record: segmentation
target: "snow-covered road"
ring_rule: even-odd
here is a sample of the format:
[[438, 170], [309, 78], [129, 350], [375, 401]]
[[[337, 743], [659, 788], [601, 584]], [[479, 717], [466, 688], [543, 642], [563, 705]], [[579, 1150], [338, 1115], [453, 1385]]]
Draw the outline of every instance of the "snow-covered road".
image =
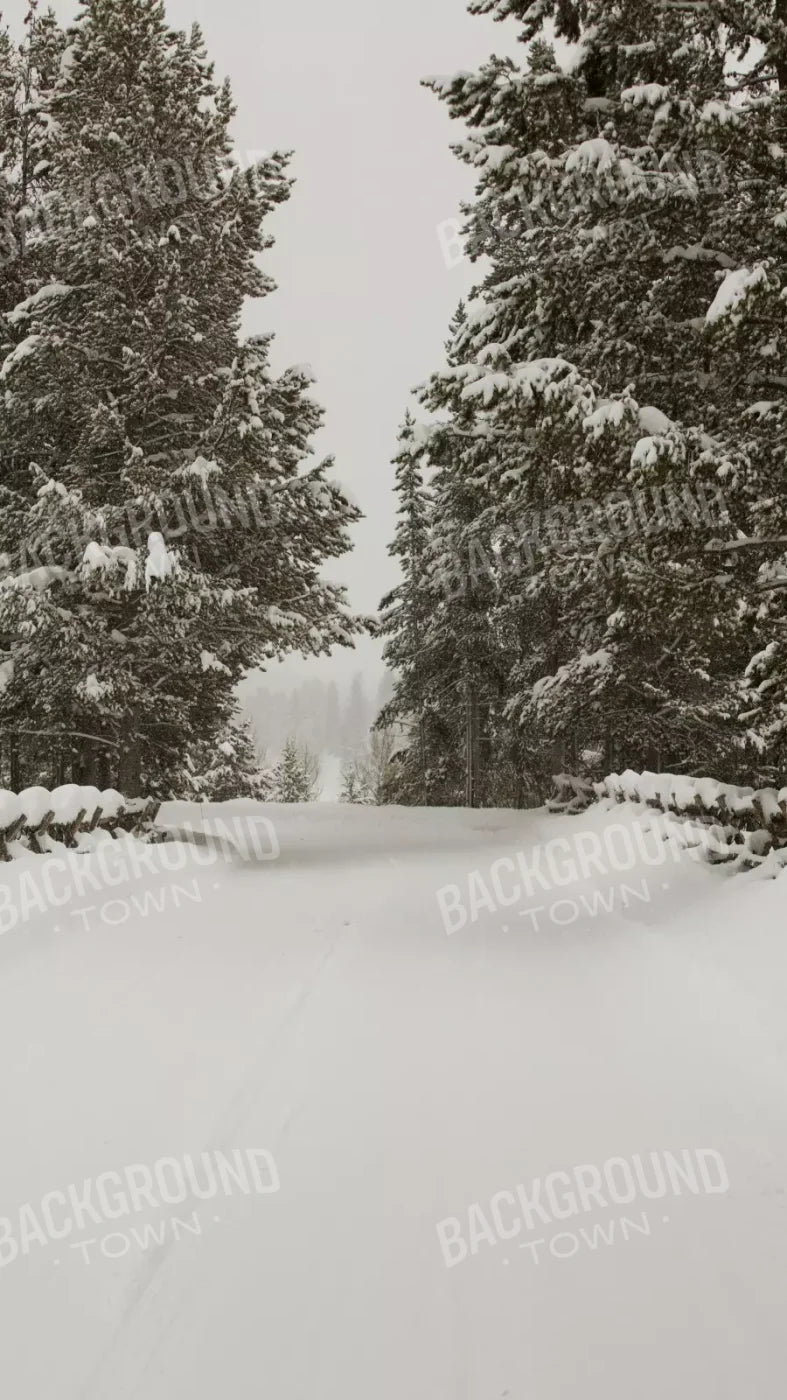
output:
[[[782, 1398], [787, 1350], [784, 1310], [787, 1303], [787, 883], [728, 877], [686, 858], [573, 877], [549, 855], [537, 897], [512, 902], [522, 866], [559, 837], [571, 861], [578, 832], [597, 834], [634, 817], [597, 810], [583, 817], [331, 807], [258, 809], [234, 803], [231, 814], [273, 819], [282, 851], [276, 862], [193, 864], [175, 874], [138, 874], [131, 885], [36, 908], [27, 890], [24, 917], [0, 937], [0, 1097], [0, 1303], [3, 1393], [16, 1400], [259, 1400], [628, 1400]], [[267, 1148], [278, 1170], [278, 1192], [232, 1186], [209, 1198], [130, 1209], [127, 1168], [147, 1168], [159, 1191], [186, 1158]], [[436, 892], [453, 883], [453, 909], [476, 900], [477, 918], [447, 937]], [[13, 906], [34, 857], [3, 870]], [[659, 1195], [641, 1190], [636, 1164], [667, 1183]], [[95, 1186], [109, 1172], [124, 1194]]]

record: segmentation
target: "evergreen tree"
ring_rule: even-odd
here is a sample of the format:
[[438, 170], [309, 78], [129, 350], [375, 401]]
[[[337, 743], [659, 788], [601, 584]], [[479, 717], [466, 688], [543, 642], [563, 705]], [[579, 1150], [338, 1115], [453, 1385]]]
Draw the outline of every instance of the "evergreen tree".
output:
[[[719, 776], [733, 777], [752, 762], [735, 708], [753, 632], [762, 634], [763, 605], [755, 574], [765, 555], [760, 587], [769, 587], [782, 526], [778, 436], [785, 390], [778, 302], [783, 265], [780, 131], [785, 27], [779, 5], [665, 6], [646, 0], [528, 3], [524, 0], [477, 0], [470, 9], [518, 19], [529, 50], [525, 67], [494, 58], [478, 72], [429, 82], [471, 133], [456, 151], [477, 173], [476, 199], [465, 209], [469, 255], [490, 257], [491, 268], [452, 337], [448, 369], [433, 377], [423, 399], [444, 421], [430, 429], [430, 457], [441, 456], [448, 478], [430, 535], [447, 539], [473, 587], [474, 609], [449, 621], [451, 637], [459, 642], [474, 611], [485, 676], [502, 676], [501, 705], [488, 701], [494, 767], [503, 760], [506, 728], [516, 735], [512, 758], [547, 773], [582, 751], [602, 751], [608, 763], [714, 767]], [[663, 529], [632, 523], [632, 500], [657, 490], [681, 504]], [[527, 537], [549, 506], [562, 508], [564, 527], [544, 548]], [[570, 67], [562, 68], [542, 34], [552, 18], [560, 34], [580, 43]], [[576, 526], [589, 504], [614, 498], [599, 540]], [[734, 71], [729, 56], [743, 57], [756, 38], [765, 54], [748, 73]], [[724, 506], [711, 520], [692, 504], [701, 489]], [[504, 567], [501, 541], [522, 540], [518, 568]], [[782, 595], [773, 587], [769, 606], [779, 636]], [[778, 666], [775, 645], [756, 666]], [[764, 383], [774, 401], [760, 402]]]
[[[233, 711], [232, 689], [247, 668], [294, 648], [315, 654], [350, 641], [358, 626], [348, 614], [341, 590], [320, 580], [321, 564], [347, 549], [346, 526], [359, 515], [328, 477], [329, 463], [302, 469], [322, 413], [309, 397], [310, 375], [300, 368], [275, 378], [268, 365], [269, 337], [237, 340], [242, 302], [272, 289], [254, 259], [271, 241], [260, 230], [261, 220], [290, 194], [284, 155], [261, 161], [250, 179], [231, 165], [228, 129], [233, 110], [228, 86], [217, 87], [197, 28], [188, 37], [167, 29], [159, 0], [85, 0], [45, 105], [52, 150], [47, 175], [56, 216], [45, 219], [35, 244], [43, 273], [4, 320], [11, 347], [0, 370], [4, 385], [2, 436], [25, 467], [26, 485], [15, 474], [13, 536], [48, 572], [19, 568], [0, 595], [0, 631], [14, 638], [14, 678], [0, 700], [0, 715], [10, 730], [25, 711], [32, 729], [61, 731], [59, 762], [73, 760], [74, 775], [88, 782], [103, 776], [130, 793], [181, 772], [191, 733], [216, 742]], [[151, 562], [161, 536], [176, 542], [162, 576]]]
[[[5, 313], [48, 278], [47, 262], [39, 234], [39, 222], [44, 216], [50, 193], [50, 176], [53, 135], [48, 102], [59, 75], [66, 39], [51, 10], [41, 13], [39, 0], [27, 0], [23, 43], [14, 47], [6, 31], [0, 32], [0, 155], [4, 176], [0, 205], [0, 282], [2, 289], [0, 308]], [[6, 468], [3, 485], [9, 485], [13, 474]], [[10, 343], [0, 348], [8, 351]]]
[[408, 791], [425, 806], [428, 798], [427, 779], [427, 681], [426, 642], [429, 620], [429, 598], [426, 575], [431, 500], [423, 480], [422, 454], [415, 437], [415, 421], [408, 410], [399, 435], [399, 451], [394, 459], [396, 467], [397, 525], [394, 539], [387, 552], [399, 562], [403, 580], [382, 599], [379, 631], [386, 639], [382, 657], [393, 673], [393, 694], [382, 708], [377, 724], [388, 725], [396, 722], [411, 729], [411, 741], [407, 747], [407, 759], [397, 775], [398, 800], [405, 800]]
[[274, 800], [284, 803], [306, 802], [314, 800], [316, 779], [312, 755], [302, 749], [294, 738], [288, 738], [281, 757], [274, 770], [273, 781]]
[[203, 802], [222, 802], [242, 798], [264, 801], [273, 800], [274, 786], [274, 775], [259, 758], [249, 725], [236, 717], [216, 744], [212, 746], [199, 744], [190, 765], [193, 769], [190, 786]]
[[[472, 407], [453, 403], [438, 375], [422, 394], [427, 405], [444, 419], [427, 425], [406, 424], [398, 460], [399, 521], [391, 552], [401, 560], [404, 581], [383, 603], [382, 629], [392, 636], [383, 655], [396, 670], [395, 699], [385, 707], [378, 723], [403, 725], [410, 741], [398, 754], [389, 790], [394, 800], [402, 802], [481, 805], [494, 801], [520, 801], [518, 777], [512, 782], [505, 750], [509, 730], [499, 723], [505, 702], [509, 661], [490, 622], [490, 604], [494, 596], [491, 543], [482, 519], [488, 496], [484, 478], [488, 465], [489, 444], [476, 429]], [[452, 326], [448, 362], [453, 370], [452, 342], [465, 326], [465, 311], [461, 307]], [[427, 493], [421, 485], [425, 472], [432, 473]]]
[[379, 805], [397, 799], [392, 795], [395, 779], [391, 767], [394, 745], [393, 733], [387, 729], [377, 728], [371, 733], [368, 745], [361, 752], [344, 763], [342, 770], [342, 780], [341, 801], [356, 804]]
[[392, 768], [395, 740], [392, 730], [378, 727], [370, 733], [369, 741], [359, 760], [358, 767], [362, 788], [367, 801], [375, 805], [381, 805], [390, 800], [393, 775]]
[[344, 762], [342, 769], [342, 784], [339, 802], [355, 805], [364, 804], [368, 801], [364, 780], [359, 768], [359, 762], [355, 757]]

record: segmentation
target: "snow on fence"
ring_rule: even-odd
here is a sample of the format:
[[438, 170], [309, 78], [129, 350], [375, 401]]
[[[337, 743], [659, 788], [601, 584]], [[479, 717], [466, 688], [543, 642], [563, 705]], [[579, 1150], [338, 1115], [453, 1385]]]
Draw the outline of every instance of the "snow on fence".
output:
[[756, 789], [725, 784], [710, 778], [627, 770], [621, 774], [613, 773], [598, 783], [564, 774], [554, 776], [557, 795], [546, 804], [551, 811], [572, 814], [584, 811], [596, 801], [642, 804], [663, 813], [675, 821], [675, 835], [687, 846], [700, 846], [711, 863], [734, 862], [737, 868], [753, 868], [767, 863], [777, 873], [787, 862], [787, 787]]
[[113, 789], [102, 792], [93, 787], [82, 787], [71, 784], [50, 791], [42, 787], [31, 787], [18, 794], [0, 788], [0, 860], [7, 861], [25, 853], [43, 854], [52, 849], [52, 840], [76, 850], [92, 849], [97, 831], [108, 832], [112, 838], [118, 829], [137, 835], [150, 830], [161, 804], [154, 800], [126, 798]]

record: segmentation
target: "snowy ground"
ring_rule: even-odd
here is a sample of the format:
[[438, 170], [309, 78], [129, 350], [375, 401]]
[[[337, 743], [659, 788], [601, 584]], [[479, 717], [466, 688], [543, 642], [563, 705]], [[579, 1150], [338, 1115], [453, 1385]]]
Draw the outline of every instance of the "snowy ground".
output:
[[[3, 1146], [0, 1168], [0, 1293], [4, 1393], [16, 1400], [259, 1400], [624, 1400], [781, 1398], [786, 1357], [784, 1240], [787, 1223], [787, 882], [726, 877], [686, 858], [566, 883], [516, 907], [489, 909], [490, 863], [551, 841], [634, 819], [598, 810], [584, 817], [332, 807], [276, 808], [234, 804], [229, 814], [273, 820], [281, 850], [279, 860], [205, 864], [206, 848], [182, 853], [189, 867], [174, 875], [136, 873], [131, 884], [79, 897], [46, 910], [23, 885], [35, 857], [4, 868], [3, 908], [25, 912], [0, 938], [0, 1021]], [[108, 1221], [65, 1235], [65, 1189], [132, 1166], [252, 1147], [273, 1153], [281, 1185], [276, 1193], [242, 1191]], [[508, 1191], [578, 1167], [704, 1148], [720, 1155], [729, 1187], [597, 1207], [514, 1236]], [[446, 936], [436, 890], [454, 882], [469, 904], [468, 876], [476, 868], [475, 897], [488, 902], [462, 930]], [[437, 1225], [452, 1216], [468, 1244], [472, 1203], [475, 1252], [446, 1268]], [[63, 1239], [41, 1234], [42, 1198]], [[503, 1240], [489, 1226], [494, 1196], [507, 1230]], [[170, 807], [163, 818], [174, 826], [193, 813]], [[595, 888], [612, 908], [593, 917]]]

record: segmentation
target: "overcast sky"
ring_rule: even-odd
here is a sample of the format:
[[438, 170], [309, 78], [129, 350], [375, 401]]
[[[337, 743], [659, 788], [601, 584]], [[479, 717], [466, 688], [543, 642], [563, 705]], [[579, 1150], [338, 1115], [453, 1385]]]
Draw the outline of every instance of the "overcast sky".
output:
[[[397, 575], [387, 554], [394, 518], [391, 458], [410, 389], [440, 365], [450, 315], [475, 278], [469, 264], [446, 269], [436, 226], [457, 214], [460, 201], [472, 191], [472, 178], [447, 147], [462, 134], [433, 94], [419, 86], [421, 76], [477, 67], [491, 52], [515, 52], [515, 26], [468, 15], [464, 0], [396, 0], [392, 5], [349, 0], [167, 0], [168, 21], [185, 30], [198, 21], [219, 77], [230, 77], [238, 110], [234, 130], [238, 149], [293, 149], [296, 185], [290, 202], [269, 221], [278, 242], [265, 261], [278, 283], [278, 292], [249, 308], [246, 329], [276, 331], [275, 365], [309, 362], [317, 375], [316, 396], [326, 409], [326, 425], [317, 442], [318, 452], [336, 456], [336, 475], [349, 487], [367, 517], [353, 531], [354, 551], [329, 569], [330, 576], [346, 581], [354, 607], [372, 612]], [[286, 674], [346, 675], [361, 665], [377, 676], [379, 646], [362, 645], [356, 658], [339, 651], [331, 662], [286, 663]], [[77, 0], [54, 0], [61, 22], [74, 18]], [[23, 0], [9, 0], [4, 13], [12, 22], [24, 13]]]

